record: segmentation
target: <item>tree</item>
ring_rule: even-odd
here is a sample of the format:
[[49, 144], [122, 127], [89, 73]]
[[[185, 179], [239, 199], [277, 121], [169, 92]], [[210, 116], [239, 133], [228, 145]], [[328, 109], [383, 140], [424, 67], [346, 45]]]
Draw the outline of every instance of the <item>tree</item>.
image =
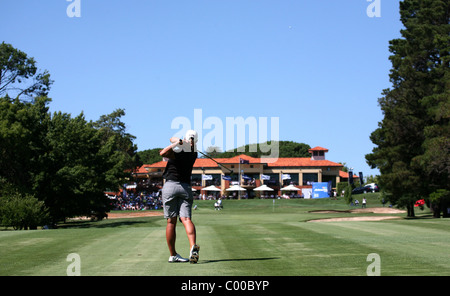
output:
[[133, 144], [136, 137], [126, 132], [126, 127], [125, 123], [121, 121], [121, 117], [125, 115], [125, 110], [121, 109], [118, 109], [107, 115], [102, 115], [97, 121], [93, 123], [93, 127], [97, 130], [100, 137], [100, 143], [102, 147], [100, 151], [110, 168], [106, 172], [107, 187], [111, 190], [117, 190], [119, 185], [123, 183], [128, 175], [127, 171], [132, 171], [140, 165], [137, 153], [137, 145]]
[[162, 160], [162, 158], [159, 153], [163, 148], [156, 148], [152, 149], [149, 149], [137, 152], [138, 160], [140, 165], [147, 164], [152, 164], [154, 163]]
[[104, 159], [99, 155], [100, 145], [100, 138], [92, 123], [87, 122], [82, 114], [74, 118], [65, 113], [55, 112], [49, 121], [47, 132], [42, 140], [45, 147], [45, 154], [39, 156], [41, 167], [35, 174], [33, 180], [33, 190], [39, 199], [44, 201], [49, 210], [54, 223], [69, 217], [80, 215], [88, 215], [100, 205], [105, 204], [107, 201], [103, 193], [104, 188], [105, 170]]
[[39, 72], [36, 66], [36, 62], [33, 58], [29, 58], [25, 53], [4, 42], [0, 43], [0, 96], [9, 95], [19, 99], [22, 96], [30, 98], [36, 97], [47, 96], [48, 93], [53, 82], [50, 78], [48, 71]]
[[[34, 60], [22, 52], [2, 43], [0, 47], [0, 95], [6, 95], [0, 98], [0, 197], [17, 199], [31, 197], [44, 202], [53, 223], [63, 220], [67, 217], [97, 213], [105, 213], [108, 209], [109, 201], [103, 192], [107, 189], [118, 189], [127, 175], [126, 170], [132, 170], [136, 165], [136, 146], [132, 141], [136, 138], [126, 132], [126, 125], [119, 119], [125, 114], [124, 110], [119, 109], [110, 114], [101, 116], [97, 122], [87, 121], [82, 113], [74, 118], [70, 114], [59, 112], [49, 114], [48, 105], [51, 100], [45, 96], [51, 83], [47, 74], [38, 75]], [[11, 91], [19, 91], [15, 99], [9, 96]], [[34, 79], [34, 83], [26, 86], [25, 79]], [[28, 96], [32, 100], [22, 100], [20, 95]], [[19, 207], [25, 211], [29, 211], [31, 207]], [[18, 195], [12, 194], [13, 189]], [[25, 216], [30, 213], [22, 212]]]
[[31, 176], [38, 170], [40, 165], [39, 160], [40, 155], [44, 153], [44, 149], [42, 139], [46, 133], [49, 117], [47, 104], [50, 100], [44, 97], [38, 97], [32, 102], [24, 102], [17, 99], [12, 99], [7, 96], [0, 99], [0, 175], [3, 179], [5, 184], [9, 184], [21, 192], [31, 193]]
[[[311, 154], [307, 151], [312, 148], [308, 145], [303, 143], [298, 143], [291, 141], [278, 141], [279, 153], [279, 157], [310, 157]], [[251, 144], [228, 151], [224, 152], [218, 152], [217, 149], [213, 149], [210, 146], [207, 150], [207, 154], [213, 157], [218, 157], [227, 158], [236, 156], [241, 154], [245, 154], [249, 156], [258, 158], [265, 154], [259, 150], [259, 145], [255, 144]], [[270, 145], [275, 145], [276, 143], [270, 142]], [[245, 152], [238, 152], [243, 151]]]
[[344, 192], [344, 199], [346, 202], [346, 203], [350, 205], [353, 201], [352, 191], [353, 187], [351, 184], [347, 184], [346, 188]]
[[[40, 159], [41, 168], [35, 177], [33, 191], [37, 193], [39, 198], [45, 202], [55, 223], [68, 217], [83, 215], [99, 214], [103, 216], [108, 210], [109, 201], [103, 192], [107, 189], [117, 190], [124, 181], [127, 175], [126, 170], [134, 168], [134, 158], [136, 147], [132, 141], [134, 137], [116, 129], [114, 126], [120, 126], [124, 124], [119, 120], [121, 112], [103, 116], [96, 122], [86, 121], [83, 114], [73, 118], [67, 113], [55, 112], [49, 122], [47, 132], [43, 141], [47, 151]], [[106, 124], [104, 120], [107, 117], [113, 119], [114, 124]]]
[[450, 60], [450, 29], [449, 25], [450, 7], [450, 0], [405, 0], [400, 3], [401, 20], [405, 28], [401, 30], [402, 38], [391, 40], [389, 49], [392, 54], [390, 58], [392, 65], [390, 76], [392, 87], [383, 91], [379, 103], [384, 116], [377, 129], [369, 137], [376, 146], [370, 154], [366, 155], [367, 162], [373, 168], [379, 168], [381, 175], [379, 179], [382, 187], [389, 192], [388, 196], [392, 204], [407, 208], [409, 217], [414, 216], [414, 202], [439, 189], [448, 189], [450, 164], [448, 151], [450, 146], [449, 136], [450, 84], [449, 64]]

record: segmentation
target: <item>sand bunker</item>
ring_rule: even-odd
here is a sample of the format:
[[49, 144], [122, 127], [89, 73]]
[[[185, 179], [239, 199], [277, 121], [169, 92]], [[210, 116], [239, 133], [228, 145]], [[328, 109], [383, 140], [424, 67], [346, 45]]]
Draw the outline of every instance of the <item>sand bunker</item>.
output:
[[108, 213], [108, 219], [128, 218], [145, 217], [158, 216], [162, 216], [163, 214], [162, 212], [144, 211], [137, 211], [135, 212], [120, 212]]
[[395, 219], [400, 217], [397, 216], [363, 216], [359, 217], [351, 217], [337, 218], [333, 218], [319, 219], [306, 221], [309, 222], [330, 222], [349, 221], [378, 221], [390, 219]]
[[[366, 208], [347, 210], [340, 211], [338, 210], [328, 210], [312, 211], [309, 213], [317, 213], [321, 214], [330, 213], [364, 213], [387, 214], [393, 214], [404, 213], [406, 211], [392, 208], [379, 207], [377, 208]], [[357, 216], [355, 217], [347, 217], [333, 218], [329, 218], [310, 220], [307, 222], [327, 222], [348, 221], [378, 221], [390, 219], [395, 219], [399, 216]]]

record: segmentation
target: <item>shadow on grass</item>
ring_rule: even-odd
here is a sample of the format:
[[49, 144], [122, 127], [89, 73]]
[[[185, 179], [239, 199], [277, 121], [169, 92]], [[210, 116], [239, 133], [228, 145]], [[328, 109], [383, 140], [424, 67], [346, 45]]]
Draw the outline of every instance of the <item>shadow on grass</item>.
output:
[[59, 224], [58, 227], [63, 229], [72, 228], [116, 228], [121, 227], [138, 226], [151, 226], [152, 222], [150, 219], [138, 219], [135, 218], [131, 219], [116, 219], [97, 221], [71, 221], [63, 224]]
[[248, 261], [258, 261], [271, 260], [280, 259], [280, 257], [268, 257], [266, 258], [249, 258], [231, 259], [224, 259], [206, 260], [200, 260], [199, 263], [207, 263], [224, 262], [229, 262]]

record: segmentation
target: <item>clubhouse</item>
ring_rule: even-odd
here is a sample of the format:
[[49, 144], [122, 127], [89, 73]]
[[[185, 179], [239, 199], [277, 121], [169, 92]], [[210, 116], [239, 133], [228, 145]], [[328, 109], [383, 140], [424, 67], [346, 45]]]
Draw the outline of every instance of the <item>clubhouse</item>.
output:
[[[342, 171], [343, 165], [326, 159], [325, 155], [330, 150], [320, 147], [316, 147], [309, 150], [311, 157], [303, 158], [284, 158], [272, 159], [251, 157], [243, 154], [230, 158], [219, 158], [215, 159], [221, 166], [209, 158], [198, 158], [193, 167], [191, 183], [193, 190], [201, 194], [208, 194], [207, 191], [215, 191], [215, 194], [228, 195], [232, 194], [242, 196], [253, 197], [259, 194], [263, 197], [280, 195], [288, 189], [290, 194], [300, 196], [311, 191], [312, 182], [331, 182], [333, 189], [338, 182], [344, 182], [348, 180], [348, 174]], [[163, 182], [162, 175], [166, 166], [167, 161], [161, 161], [151, 164], [142, 166], [132, 174], [140, 185], [155, 190], [162, 188]], [[263, 185], [271, 188], [270, 192], [261, 192], [255, 191]]]

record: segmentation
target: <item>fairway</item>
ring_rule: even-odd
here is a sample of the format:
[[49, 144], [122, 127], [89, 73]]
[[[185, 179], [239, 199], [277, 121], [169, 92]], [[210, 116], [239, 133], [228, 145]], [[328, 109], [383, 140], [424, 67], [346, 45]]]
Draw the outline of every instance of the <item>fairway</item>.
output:
[[[388, 214], [399, 219], [376, 221], [306, 222], [313, 219], [358, 216], [385, 216], [385, 214], [366, 213], [362, 214], [342, 212], [350, 207], [340, 200], [321, 199], [317, 200], [274, 200], [225, 200], [223, 211], [214, 211], [214, 201], [194, 201], [199, 206], [192, 216], [197, 228], [198, 242], [201, 247], [199, 264], [167, 264], [169, 256], [165, 239], [165, 221], [161, 216], [120, 219], [110, 219], [98, 222], [71, 222], [58, 229], [29, 231], [0, 230], [0, 275], [54, 275], [65, 276], [72, 261], [67, 261], [67, 255], [77, 253], [80, 259], [80, 275], [85, 276], [139, 275], [160, 276], [175, 275], [212, 276], [365, 276], [372, 261], [367, 259], [369, 254], [376, 253], [380, 259], [380, 272], [382, 276], [450, 275], [450, 219], [431, 219], [428, 209], [417, 212], [418, 219], [404, 219], [405, 214]], [[177, 251], [183, 256], [188, 256], [188, 243], [183, 227], [180, 222], [177, 228]], [[375, 197], [369, 197], [369, 207], [380, 207]], [[319, 210], [336, 210], [341, 212], [331, 213], [314, 213]]]

